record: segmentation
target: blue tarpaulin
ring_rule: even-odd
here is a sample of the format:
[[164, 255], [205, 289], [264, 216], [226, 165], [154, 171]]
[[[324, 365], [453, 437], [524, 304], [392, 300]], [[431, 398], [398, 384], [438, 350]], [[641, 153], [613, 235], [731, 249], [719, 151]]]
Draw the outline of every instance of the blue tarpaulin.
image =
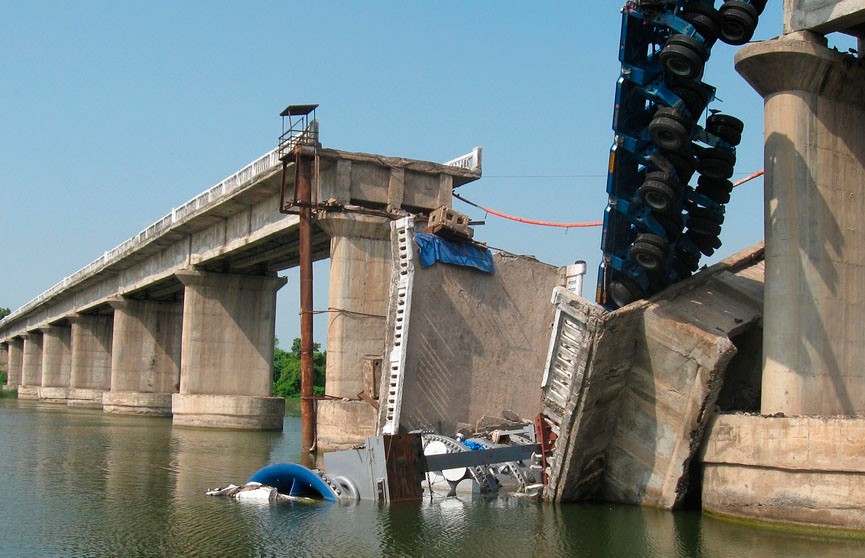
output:
[[488, 273], [494, 273], [494, 267], [490, 250], [468, 242], [456, 242], [447, 240], [434, 234], [424, 233], [415, 233], [415, 240], [419, 247], [419, 254], [421, 267], [426, 268], [437, 262], [449, 263], [456, 265], [472, 267]]

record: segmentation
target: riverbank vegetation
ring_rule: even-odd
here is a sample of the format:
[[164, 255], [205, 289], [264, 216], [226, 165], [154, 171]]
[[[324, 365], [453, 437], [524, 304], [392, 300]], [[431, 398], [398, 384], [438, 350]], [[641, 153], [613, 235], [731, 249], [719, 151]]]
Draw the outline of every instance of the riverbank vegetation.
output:
[[[279, 339], [275, 341], [273, 373], [273, 392], [274, 396], [289, 398], [300, 398], [300, 338], [294, 338], [290, 351], [286, 351], [279, 347]], [[313, 395], [318, 396], [325, 394], [325, 380], [326, 352], [320, 351], [320, 344], [313, 343], [313, 370], [314, 374]]]

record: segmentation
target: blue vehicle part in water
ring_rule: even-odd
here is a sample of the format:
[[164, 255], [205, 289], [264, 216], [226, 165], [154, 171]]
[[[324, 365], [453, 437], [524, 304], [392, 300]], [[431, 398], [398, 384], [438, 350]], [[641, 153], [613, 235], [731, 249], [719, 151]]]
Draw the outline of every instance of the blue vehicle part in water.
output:
[[256, 482], [276, 488], [279, 493], [295, 497], [306, 497], [336, 502], [339, 498], [327, 483], [315, 472], [301, 465], [289, 463], [279, 463], [266, 466], [255, 473], [247, 482]]

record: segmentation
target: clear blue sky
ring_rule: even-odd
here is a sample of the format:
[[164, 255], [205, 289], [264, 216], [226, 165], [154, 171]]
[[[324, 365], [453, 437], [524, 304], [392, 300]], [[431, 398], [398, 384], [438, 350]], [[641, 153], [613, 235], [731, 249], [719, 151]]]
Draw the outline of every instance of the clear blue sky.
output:
[[[568, 222], [600, 220], [606, 203], [605, 182], [619, 39], [620, 1], [594, 2], [293, 2], [6, 2], [0, 24], [0, 114], [3, 132], [0, 148], [0, 306], [16, 308], [275, 146], [282, 125], [278, 113], [289, 103], [319, 103], [322, 143], [327, 147], [444, 162], [481, 144], [484, 148], [484, 178], [461, 189], [460, 193], [480, 204], [523, 217]], [[586, 294], [591, 299], [600, 251], [600, 229], [545, 229], [513, 223], [489, 216], [475, 237], [496, 247], [562, 266], [580, 258], [590, 263]], [[704, 80], [718, 87], [718, 108], [744, 119], [747, 125], [738, 159], [738, 177], [762, 168], [762, 101], [733, 70], [733, 48], [720, 43], [714, 48]], [[762, 240], [762, 181], [735, 190], [723, 233], [721, 257]], [[286, 346], [297, 333], [297, 280], [291, 271], [279, 297], [277, 334]], [[772, 1], [764, 13], [755, 39], [771, 38], [781, 32], [781, 1]], [[326, 308], [327, 262], [317, 264], [316, 308]], [[455, 207], [480, 220], [484, 214], [457, 201]], [[325, 318], [316, 318], [317, 341], [323, 341]]]

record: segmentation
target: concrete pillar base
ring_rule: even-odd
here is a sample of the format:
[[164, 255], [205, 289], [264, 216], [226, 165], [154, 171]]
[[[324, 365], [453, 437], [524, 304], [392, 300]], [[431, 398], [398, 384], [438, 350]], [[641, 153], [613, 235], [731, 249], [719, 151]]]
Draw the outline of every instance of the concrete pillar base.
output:
[[704, 476], [702, 501], [704, 511], [721, 515], [774, 523], [861, 530], [865, 529], [865, 485], [861, 482], [865, 469], [865, 463], [861, 458], [861, 448], [865, 446], [865, 418], [831, 417], [772, 417], [752, 415], [719, 415], [710, 427], [703, 459]]
[[178, 426], [247, 430], [263, 430], [282, 431], [285, 412], [285, 399], [278, 397], [264, 397], [228, 395], [172, 394], [173, 425]]
[[112, 391], [104, 393], [102, 403], [103, 411], [107, 413], [146, 416], [153, 416], [170, 417], [172, 413], [172, 394], [145, 393], [135, 392], [119, 392]]
[[90, 408], [94, 408], [101, 409], [103, 396], [106, 390], [77, 388], [70, 388], [68, 395], [67, 404], [69, 407]]
[[41, 387], [39, 390], [39, 399], [42, 401], [52, 403], [59, 403], [66, 404], [69, 393], [69, 389], [60, 387]]
[[18, 399], [39, 399], [39, 386], [18, 386]]
[[333, 451], [349, 449], [362, 443], [368, 437], [375, 435], [375, 429], [377, 418], [377, 411], [369, 404], [363, 401], [317, 400], [316, 415], [317, 423], [316, 427], [317, 451]]

